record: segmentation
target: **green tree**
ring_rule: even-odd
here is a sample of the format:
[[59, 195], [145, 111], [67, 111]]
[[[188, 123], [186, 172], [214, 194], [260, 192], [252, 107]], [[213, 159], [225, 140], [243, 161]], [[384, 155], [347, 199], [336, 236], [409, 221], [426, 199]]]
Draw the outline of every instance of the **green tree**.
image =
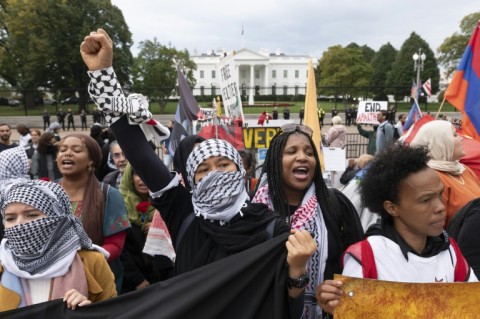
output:
[[346, 46], [346, 48], [358, 49], [361, 50], [363, 55], [364, 59], [367, 63], [371, 63], [375, 55], [375, 51], [373, 49], [366, 45], [360, 46], [357, 43], [353, 42]]
[[431, 77], [432, 88], [432, 92], [438, 91], [440, 73], [436, 59], [433, 52], [430, 48], [427, 42], [414, 32], [412, 32], [410, 36], [402, 45], [400, 50], [397, 55], [391, 71], [387, 79], [387, 85], [397, 88], [391, 93], [395, 93], [397, 99], [401, 99], [405, 96], [409, 96], [413, 80], [416, 80], [416, 71], [414, 71], [414, 61], [412, 55], [421, 49], [426, 56], [423, 71], [421, 71], [421, 79], [422, 83]]
[[102, 26], [110, 34], [115, 46], [115, 69], [120, 81], [128, 83], [130, 70], [133, 59], [130, 50], [132, 44], [131, 35], [120, 10], [111, 4], [111, 0], [42, 0], [32, 1], [10, 0], [4, 8], [4, 24], [0, 33], [0, 76], [17, 89], [21, 90], [27, 107], [34, 106], [33, 98], [37, 89], [41, 87], [48, 88], [64, 97], [75, 94], [79, 94], [80, 108], [84, 108], [87, 100], [87, 86], [89, 82], [85, 66], [79, 53], [79, 46], [85, 36], [92, 31]]
[[387, 99], [385, 87], [387, 86], [387, 79], [397, 55], [397, 50], [389, 43], [388, 43], [381, 46], [379, 50], [375, 55], [372, 61], [372, 65], [373, 71], [371, 81], [370, 83], [375, 97], [373, 98], [376, 100], [385, 100]]
[[189, 52], [186, 50], [180, 51], [170, 46], [161, 45], [155, 37], [152, 41], [148, 40], [140, 43], [140, 51], [138, 55], [135, 59], [133, 70], [133, 90], [149, 97], [150, 100], [158, 100], [160, 105], [160, 112], [163, 112], [167, 100], [174, 92], [177, 82], [177, 76], [175, 63], [179, 63], [180, 67], [184, 73], [191, 87], [195, 87], [195, 80], [193, 76], [193, 72], [196, 68], [195, 64], [190, 58]]
[[445, 68], [445, 74], [448, 78], [456, 69], [474, 30], [480, 18], [480, 12], [476, 12], [468, 15], [463, 18], [460, 23], [460, 32], [455, 32], [444, 40], [437, 50], [439, 63]]
[[338, 45], [329, 48], [323, 54], [317, 65], [319, 75], [318, 77], [319, 86], [324, 87], [332, 87], [324, 94], [340, 93], [344, 95], [348, 94], [355, 95], [353, 87], [363, 87], [368, 85], [372, 74], [372, 66], [364, 60], [364, 56], [361, 49], [352, 47], [346, 49], [339, 45]]

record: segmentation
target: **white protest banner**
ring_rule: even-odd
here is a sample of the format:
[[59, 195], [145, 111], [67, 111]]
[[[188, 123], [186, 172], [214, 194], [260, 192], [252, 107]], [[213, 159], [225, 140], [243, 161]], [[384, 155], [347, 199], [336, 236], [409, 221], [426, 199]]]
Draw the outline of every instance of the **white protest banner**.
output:
[[361, 101], [359, 104], [357, 116], [356, 123], [361, 124], [359, 123], [368, 124], [379, 124], [377, 117], [377, 113], [382, 110], [387, 110], [388, 106], [388, 101]]
[[323, 154], [325, 162], [325, 171], [345, 171], [346, 167], [346, 152], [344, 148], [337, 148], [323, 147]]
[[221, 59], [219, 64], [217, 66], [218, 73], [220, 74], [220, 85], [225, 113], [232, 121], [236, 119], [241, 119], [244, 123], [244, 118], [240, 93], [237, 81], [238, 77], [237, 77], [234, 57], [234, 53]]

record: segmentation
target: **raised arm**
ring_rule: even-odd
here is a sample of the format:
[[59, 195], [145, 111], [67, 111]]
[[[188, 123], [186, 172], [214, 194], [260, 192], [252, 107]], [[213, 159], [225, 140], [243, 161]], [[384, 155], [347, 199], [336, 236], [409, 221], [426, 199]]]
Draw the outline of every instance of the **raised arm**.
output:
[[164, 188], [172, 180], [172, 175], [157, 155], [145, 137], [144, 132], [138, 125], [130, 125], [126, 112], [131, 116], [135, 107], [141, 115], [149, 114], [148, 109], [141, 108], [143, 100], [139, 96], [125, 97], [120, 84], [117, 79], [112, 67], [113, 53], [112, 41], [106, 32], [101, 28], [85, 37], [80, 47], [80, 53], [90, 72], [88, 72], [90, 79], [89, 92], [96, 104], [105, 114], [108, 122], [118, 142], [130, 163], [140, 177], [152, 192], [156, 192]]

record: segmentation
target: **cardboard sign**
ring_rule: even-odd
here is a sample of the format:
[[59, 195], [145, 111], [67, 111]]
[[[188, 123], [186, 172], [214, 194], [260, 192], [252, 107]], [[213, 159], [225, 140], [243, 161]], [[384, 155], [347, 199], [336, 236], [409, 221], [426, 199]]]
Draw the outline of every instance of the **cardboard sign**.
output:
[[222, 58], [217, 66], [218, 73], [220, 76], [220, 87], [222, 95], [223, 103], [226, 116], [233, 120], [240, 118], [243, 123], [244, 119], [241, 98], [241, 96], [237, 81], [238, 77], [237, 76], [234, 58], [232, 53], [226, 57]]
[[384, 101], [360, 101], [357, 114], [356, 123], [371, 124], [379, 124], [377, 117], [377, 113], [382, 110], [388, 110], [388, 102]]
[[428, 319], [461, 318], [478, 318], [480, 313], [480, 305], [478, 298], [480, 287], [480, 282], [464, 283], [407, 283], [355, 278], [335, 274], [335, 279], [343, 282], [342, 289], [344, 293], [340, 299], [340, 304], [335, 309], [334, 315], [335, 319], [380, 318], [421, 318]]

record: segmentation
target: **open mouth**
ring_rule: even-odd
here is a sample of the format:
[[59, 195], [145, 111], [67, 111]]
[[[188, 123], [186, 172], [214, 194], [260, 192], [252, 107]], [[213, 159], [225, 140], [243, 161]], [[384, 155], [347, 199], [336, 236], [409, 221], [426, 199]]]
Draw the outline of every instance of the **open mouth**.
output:
[[293, 175], [298, 178], [305, 178], [307, 177], [309, 172], [308, 168], [304, 167], [298, 167], [293, 169]]
[[70, 167], [74, 165], [74, 162], [70, 160], [61, 160], [63, 161], [61, 163], [63, 167]]

